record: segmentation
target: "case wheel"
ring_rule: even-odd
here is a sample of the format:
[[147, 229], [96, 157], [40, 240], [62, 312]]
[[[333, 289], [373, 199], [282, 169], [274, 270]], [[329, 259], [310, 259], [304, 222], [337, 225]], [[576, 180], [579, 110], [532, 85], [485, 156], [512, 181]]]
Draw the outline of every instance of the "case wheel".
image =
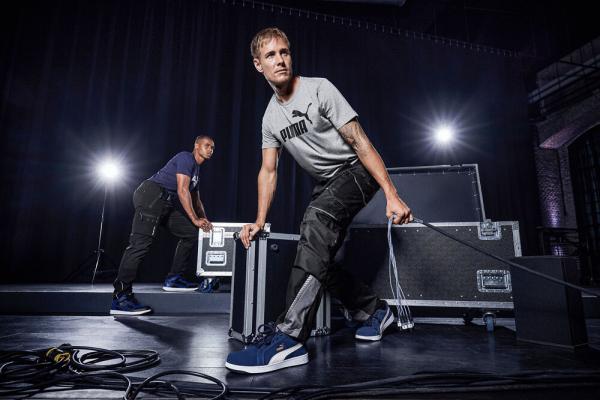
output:
[[493, 332], [495, 328], [496, 318], [495, 314], [491, 312], [486, 312], [483, 316], [483, 321], [485, 325], [487, 333], [488, 332]]
[[218, 290], [218, 289], [220, 285], [220, 279], [218, 278], [204, 278], [200, 283], [199, 291], [203, 293], [211, 293]]

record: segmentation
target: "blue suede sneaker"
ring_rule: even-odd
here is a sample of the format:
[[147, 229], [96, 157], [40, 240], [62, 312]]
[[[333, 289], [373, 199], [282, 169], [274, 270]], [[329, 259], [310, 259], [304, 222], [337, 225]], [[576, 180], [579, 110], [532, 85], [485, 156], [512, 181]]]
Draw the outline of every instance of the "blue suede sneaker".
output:
[[388, 326], [392, 324], [394, 320], [394, 316], [386, 302], [386, 305], [376, 310], [357, 330], [355, 334], [356, 339], [372, 341], [376, 341], [381, 340], [383, 332]]
[[162, 289], [166, 291], [173, 292], [188, 292], [197, 290], [200, 286], [198, 284], [191, 282], [183, 278], [180, 274], [176, 274], [168, 277], [165, 280]]
[[273, 323], [261, 325], [258, 329], [258, 334], [254, 341], [243, 350], [230, 353], [225, 364], [227, 368], [233, 371], [252, 374], [271, 372], [284, 368], [306, 364], [309, 360], [307, 351], [303, 344], [297, 341], [293, 338], [277, 330]]
[[113, 298], [110, 311], [110, 315], [141, 315], [146, 314], [152, 312], [152, 309], [148, 306], [140, 304], [131, 291], [130, 293], [123, 293], [114, 298]]

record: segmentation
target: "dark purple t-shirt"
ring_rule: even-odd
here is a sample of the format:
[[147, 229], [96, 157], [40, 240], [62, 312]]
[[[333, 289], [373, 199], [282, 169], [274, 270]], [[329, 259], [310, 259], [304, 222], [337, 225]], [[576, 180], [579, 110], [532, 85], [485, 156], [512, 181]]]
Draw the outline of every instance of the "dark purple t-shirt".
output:
[[192, 153], [183, 151], [177, 154], [167, 162], [165, 166], [148, 179], [157, 183], [170, 192], [175, 193], [177, 192], [177, 183], [176, 174], [183, 174], [190, 177], [190, 184], [189, 188], [190, 192], [194, 191], [198, 191], [199, 173], [199, 164], [197, 164]]

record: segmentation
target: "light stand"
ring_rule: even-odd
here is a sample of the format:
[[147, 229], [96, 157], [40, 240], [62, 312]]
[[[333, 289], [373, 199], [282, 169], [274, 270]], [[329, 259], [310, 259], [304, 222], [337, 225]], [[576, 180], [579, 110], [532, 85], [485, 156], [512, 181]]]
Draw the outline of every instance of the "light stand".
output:
[[[104, 192], [100, 222], [98, 238], [96, 250], [95, 250], [80, 264], [76, 270], [69, 274], [65, 280], [67, 282], [74, 278], [83, 270], [87, 268], [90, 262], [95, 258], [95, 262], [93, 270], [91, 284], [94, 285], [95, 279], [99, 271], [101, 260], [106, 259], [105, 251], [102, 246], [103, 231], [104, 225], [106, 205], [108, 190], [108, 186], [118, 178], [120, 174], [120, 168], [118, 164], [113, 161], [107, 160], [102, 163], [97, 167], [97, 171], [104, 184]], [[99, 272], [111, 272], [116, 271], [117, 264], [109, 258], [108, 259], [113, 269], [101, 271]]]
[[104, 250], [102, 247], [103, 225], [104, 225], [105, 210], [107, 195], [108, 183], [105, 182], [104, 189], [104, 195], [103, 199], [101, 216], [97, 248], [95, 252], [96, 254], [96, 259], [95, 266], [93, 272], [91, 284], [93, 286], [98, 269], [102, 255], [104, 254]]

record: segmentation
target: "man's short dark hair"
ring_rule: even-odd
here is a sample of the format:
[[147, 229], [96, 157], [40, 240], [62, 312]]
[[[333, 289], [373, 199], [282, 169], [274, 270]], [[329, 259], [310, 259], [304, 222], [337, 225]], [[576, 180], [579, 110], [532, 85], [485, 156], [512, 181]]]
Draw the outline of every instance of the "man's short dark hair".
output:
[[196, 144], [205, 139], [206, 139], [210, 140], [214, 142], [214, 140], [211, 136], [205, 135], [200, 135], [195, 138], [194, 144]]

